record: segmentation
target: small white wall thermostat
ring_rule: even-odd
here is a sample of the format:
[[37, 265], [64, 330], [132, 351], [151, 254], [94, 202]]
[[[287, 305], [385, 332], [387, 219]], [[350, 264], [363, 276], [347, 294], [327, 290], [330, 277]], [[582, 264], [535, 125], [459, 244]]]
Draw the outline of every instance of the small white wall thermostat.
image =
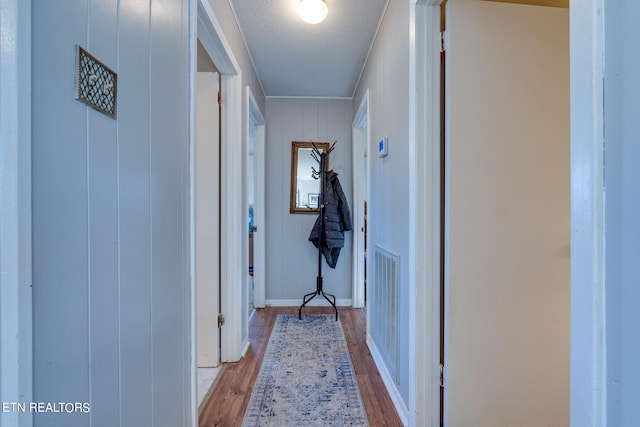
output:
[[388, 138], [386, 137], [379, 141], [379, 157], [386, 157], [388, 154]]

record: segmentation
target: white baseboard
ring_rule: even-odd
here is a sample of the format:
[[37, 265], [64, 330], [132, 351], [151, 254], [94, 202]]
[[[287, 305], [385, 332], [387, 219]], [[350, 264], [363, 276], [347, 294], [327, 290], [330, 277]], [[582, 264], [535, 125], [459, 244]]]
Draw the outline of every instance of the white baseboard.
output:
[[[266, 300], [266, 306], [285, 307], [299, 307], [303, 302], [302, 298], [298, 299], [278, 299]], [[321, 296], [317, 296], [306, 305], [315, 307], [320, 306], [330, 306], [329, 302]], [[352, 306], [352, 299], [336, 299], [336, 306], [341, 307], [348, 307]]]
[[250, 346], [250, 343], [248, 337], [246, 337], [242, 344], [241, 354], [241, 358], [243, 358], [248, 350]]
[[392, 378], [391, 374], [383, 360], [382, 356], [372, 338], [367, 334], [366, 342], [371, 354], [385, 385], [400, 419], [405, 427], [409, 425], [409, 411], [399, 391], [395, 382]]

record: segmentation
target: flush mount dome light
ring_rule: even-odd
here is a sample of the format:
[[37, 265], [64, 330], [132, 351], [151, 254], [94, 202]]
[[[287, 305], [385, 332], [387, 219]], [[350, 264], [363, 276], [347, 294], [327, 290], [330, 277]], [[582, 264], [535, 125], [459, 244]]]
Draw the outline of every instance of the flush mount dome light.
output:
[[326, 17], [328, 13], [328, 9], [326, 5], [323, 0], [302, 0], [298, 6], [298, 13], [302, 20], [310, 24], [316, 24], [322, 22]]

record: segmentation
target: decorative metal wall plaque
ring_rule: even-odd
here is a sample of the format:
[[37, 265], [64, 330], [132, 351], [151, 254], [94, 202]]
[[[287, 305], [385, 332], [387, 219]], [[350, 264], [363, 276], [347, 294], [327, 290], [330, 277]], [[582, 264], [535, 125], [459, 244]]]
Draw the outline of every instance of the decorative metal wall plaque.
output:
[[87, 105], [115, 119], [117, 110], [117, 74], [79, 45], [77, 45], [77, 64], [76, 81], [75, 98]]

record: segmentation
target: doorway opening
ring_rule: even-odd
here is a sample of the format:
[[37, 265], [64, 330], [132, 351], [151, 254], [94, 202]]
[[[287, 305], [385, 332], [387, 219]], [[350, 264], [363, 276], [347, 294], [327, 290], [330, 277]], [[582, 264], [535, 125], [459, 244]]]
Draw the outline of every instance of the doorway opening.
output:
[[265, 233], [265, 167], [265, 119], [249, 86], [246, 86], [246, 108], [245, 115], [247, 126], [245, 173], [245, 204], [248, 217], [248, 235], [247, 248], [245, 252], [247, 271], [242, 291], [243, 295], [242, 331], [243, 337], [248, 337], [248, 325], [256, 307], [260, 308], [265, 306], [265, 266], [266, 262]]
[[248, 241], [248, 261], [249, 265], [248, 270], [249, 277], [248, 290], [248, 301], [247, 305], [248, 321], [255, 311], [255, 291], [254, 274], [255, 270], [254, 261], [254, 235], [257, 231], [257, 227], [254, 216], [255, 210], [255, 128], [249, 124], [248, 129], [248, 153], [247, 172], [246, 176], [247, 180], [248, 221], [249, 240]]
[[[243, 274], [244, 246], [242, 236], [246, 236], [246, 211], [243, 206], [242, 193], [243, 189], [242, 124], [242, 97], [240, 69], [210, 4], [205, 0], [197, 0], [197, 30], [191, 36], [193, 58], [191, 76], [193, 88], [191, 158], [191, 260], [192, 266], [191, 299], [192, 374], [194, 403], [197, 399], [198, 338], [197, 304], [200, 297], [197, 284], [198, 258], [197, 241], [200, 233], [196, 231], [197, 226], [198, 174], [197, 156], [199, 147], [196, 140], [196, 102], [198, 97], [196, 91], [197, 69], [196, 63], [198, 44], [219, 73], [219, 94], [214, 95], [219, 106], [219, 166], [217, 174], [218, 188], [204, 185], [203, 193], [210, 198], [215, 192], [218, 202], [218, 258], [217, 274], [219, 286], [218, 298], [220, 310], [216, 310], [215, 317], [208, 319], [204, 329], [219, 332], [219, 363], [232, 362], [239, 360], [248, 344], [242, 334], [242, 292]], [[210, 169], [207, 174], [216, 176]], [[211, 265], [205, 264], [205, 268], [212, 269]]]
[[221, 342], [218, 316], [221, 312], [220, 285], [220, 125], [220, 105], [219, 100], [220, 74], [200, 41], [197, 41], [197, 70], [195, 92], [195, 122], [196, 134], [193, 163], [194, 169], [194, 245], [195, 249], [196, 311], [198, 387], [198, 404], [201, 403], [219, 371]]
[[366, 224], [369, 183], [368, 147], [370, 139], [369, 96], [368, 88], [356, 114], [352, 125], [353, 151], [353, 176], [354, 194], [353, 211], [354, 231], [353, 254], [353, 285], [352, 304], [354, 308], [364, 308], [366, 303], [366, 273], [367, 241]]

